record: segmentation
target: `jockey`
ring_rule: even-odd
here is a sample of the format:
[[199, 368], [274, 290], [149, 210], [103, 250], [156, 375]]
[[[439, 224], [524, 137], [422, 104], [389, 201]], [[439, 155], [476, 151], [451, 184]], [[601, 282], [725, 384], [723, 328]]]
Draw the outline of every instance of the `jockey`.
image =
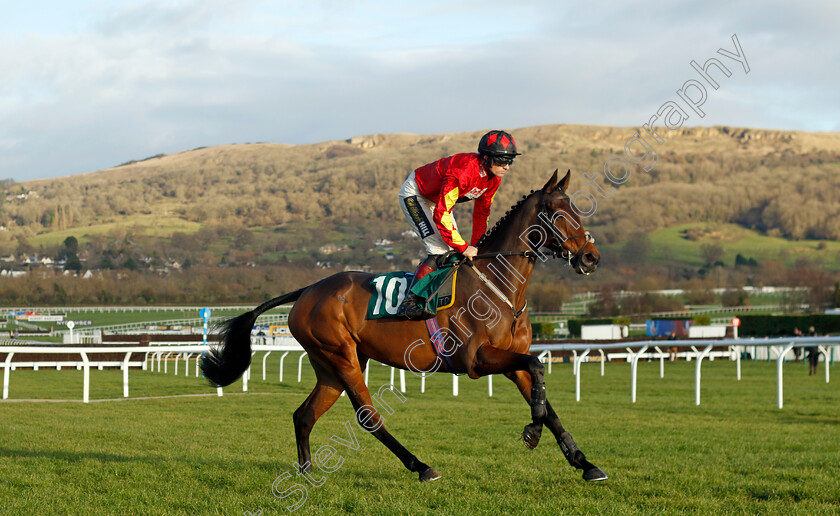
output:
[[[462, 153], [446, 157], [418, 168], [409, 175], [399, 193], [400, 205], [413, 230], [422, 240], [429, 256], [419, 264], [405, 299], [398, 309], [397, 316], [413, 320], [427, 319], [435, 315], [426, 308], [426, 300], [411, 291], [411, 286], [434, 269], [438, 257], [454, 249], [470, 260], [477, 255], [476, 243], [485, 232], [494, 196], [502, 179], [508, 171], [518, 153], [514, 138], [506, 131], [494, 130], [485, 134], [480, 140], [477, 153]], [[474, 200], [472, 237], [469, 245], [459, 233], [452, 212], [456, 203]]]

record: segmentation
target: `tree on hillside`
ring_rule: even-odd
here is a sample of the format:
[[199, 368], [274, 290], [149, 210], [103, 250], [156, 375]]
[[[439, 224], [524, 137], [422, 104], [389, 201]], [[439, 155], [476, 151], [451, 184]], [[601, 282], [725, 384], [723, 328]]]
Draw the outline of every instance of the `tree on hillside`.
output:
[[82, 268], [81, 262], [77, 255], [73, 254], [66, 257], [65, 270], [71, 270], [76, 272], [80, 272]]
[[527, 291], [529, 304], [534, 311], [545, 311], [552, 312], [562, 310], [563, 303], [568, 298], [570, 293], [567, 287], [557, 283], [551, 283], [547, 284], [540, 284], [531, 286]]
[[710, 287], [703, 280], [690, 280], [686, 286], [684, 286], [684, 296], [689, 305], [705, 305], [714, 304], [716, 300], [716, 296]]
[[68, 236], [63, 242], [62, 247], [59, 253], [59, 259], [66, 258], [72, 255], [74, 256], [78, 254], [79, 248], [79, 244], [77, 239], [73, 236]]
[[724, 249], [720, 245], [707, 243], [701, 245], [701, 253], [703, 257], [705, 265], [712, 265], [720, 261], [724, 254]]
[[613, 288], [609, 286], [603, 286], [599, 292], [596, 301], [592, 303], [588, 306], [588, 312], [590, 316], [599, 317], [616, 316], [620, 314], [620, 309], [613, 292]]
[[638, 264], [643, 263], [647, 260], [651, 244], [649, 236], [644, 233], [638, 233], [626, 242], [623, 248], [622, 257], [630, 263]]
[[17, 240], [17, 244], [16, 255], [22, 256], [31, 255], [34, 251], [34, 247], [31, 245], [26, 237], [22, 235], [18, 235]]
[[730, 290], [721, 295], [721, 304], [725, 307], [751, 306], [750, 294], [742, 288], [735, 290]]

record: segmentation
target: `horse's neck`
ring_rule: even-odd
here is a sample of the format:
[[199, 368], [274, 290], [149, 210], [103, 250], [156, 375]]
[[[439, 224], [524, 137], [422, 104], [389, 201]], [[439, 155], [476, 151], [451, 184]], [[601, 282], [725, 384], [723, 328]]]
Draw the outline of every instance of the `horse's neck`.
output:
[[518, 311], [525, 305], [525, 291], [534, 267], [534, 261], [521, 254], [510, 254], [531, 251], [526, 242], [519, 237], [532, 225], [537, 223], [536, 215], [531, 216], [523, 212], [514, 217], [502, 226], [498, 227], [492, 236], [492, 240], [481, 246], [478, 253], [483, 254], [497, 255], [493, 257], [477, 261], [477, 266], [509, 297]]

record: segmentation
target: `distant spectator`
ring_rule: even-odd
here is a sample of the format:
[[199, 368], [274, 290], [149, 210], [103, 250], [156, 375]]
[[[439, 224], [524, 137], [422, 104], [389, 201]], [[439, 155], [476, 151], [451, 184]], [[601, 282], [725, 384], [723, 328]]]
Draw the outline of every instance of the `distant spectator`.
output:
[[[809, 375], [817, 375], [817, 368], [819, 360], [819, 350], [817, 345], [808, 346], [809, 373]], [[809, 327], [808, 336], [813, 337], [817, 336], [814, 326]]]
[[[799, 363], [801, 356], [802, 352], [802, 348], [797, 346], [793, 348], [793, 349], [795, 357], [795, 362]], [[794, 329], [794, 337], [802, 337], [803, 335], [802, 330], [801, 332], [798, 327]]]
[[819, 348], [816, 346], [809, 346], [808, 349], [809, 371], [809, 375], [817, 375], [817, 368], [819, 360]]
[[[678, 350], [676, 346], [671, 346], [669, 352], [670, 350], [669, 357], [669, 361], [673, 361], [677, 360], [677, 352]], [[677, 340], [676, 334], [673, 330], [669, 335], [668, 340], [673, 340], [671, 341]]]

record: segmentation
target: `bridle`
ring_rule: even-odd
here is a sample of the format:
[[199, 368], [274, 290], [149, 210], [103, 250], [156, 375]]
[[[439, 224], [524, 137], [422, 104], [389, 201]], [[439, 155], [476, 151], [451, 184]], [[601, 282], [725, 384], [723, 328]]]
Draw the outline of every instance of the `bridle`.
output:
[[[559, 258], [567, 262], [573, 268], [572, 261], [579, 263], [583, 255], [586, 244], [595, 242], [595, 239], [588, 230], [583, 234], [568, 237], [564, 240], [558, 237], [558, 228], [546, 228], [552, 234], [550, 244], [544, 247], [550, 251], [552, 258]], [[480, 259], [493, 258], [499, 256], [523, 256], [532, 261], [536, 261], [537, 257], [536, 253], [530, 250], [524, 251], [507, 251], [479, 254], [475, 256], [475, 259]], [[570, 199], [568, 195], [561, 191], [560, 195], [546, 199], [540, 201], [539, 209], [546, 219], [551, 220], [553, 213], [549, 210], [548, 205], [550, 202], [566, 200]], [[577, 238], [585, 238], [585, 241], [574, 254], [563, 243]], [[585, 276], [591, 273], [581, 271]]]
[[[562, 233], [555, 227], [547, 228], [552, 235], [550, 242], [546, 247], [554, 258], [558, 257], [566, 261], [571, 267], [573, 260], [580, 265], [586, 244], [596, 241], [587, 230], [584, 234], [559, 239], [558, 233]], [[511, 331], [513, 335], [517, 320], [527, 307], [527, 300], [520, 310], [516, 310], [513, 304], [501, 290], [497, 287], [479, 270], [475, 266], [472, 260], [468, 260], [462, 256], [458, 261], [455, 268], [466, 262], [484, 283], [511, 308], [514, 313], [514, 321]], [[538, 255], [533, 251], [527, 250], [525, 251], [506, 251], [478, 254], [473, 259], [494, 258], [500, 256], [523, 256], [532, 261], [536, 261]], [[546, 199], [541, 199], [539, 208], [544, 217], [537, 218], [551, 220], [554, 213], [549, 210], [548, 204], [555, 201], [570, 200], [569, 196], [560, 189], [560, 195]], [[579, 238], [585, 238], [584, 242], [574, 253], [564, 245], [565, 242]], [[581, 267], [580, 272], [589, 276], [590, 272], [584, 272]]]
[[[587, 229], [583, 234], [571, 236], [563, 239], [558, 236], [558, 232], [562, 234], [556, 227], [548, 228], [552, 235], [550, 243], [547, 247], [551, 252], [553, 257], [557, 257], [566, 261], [571, 267], [573, 261], [579, 264], [584, 254], [584, 250], [587, 244], [596, 242], [594, 238]], [[540, 203], [540, 210], [544, 214], [546, 219], [552, 220], [553, 212], [549, 211], [548, 204], [555, 201], [570, 200], [569, 196], [562, 191], [560, 195], [546, 199], [542, 199]], [[586, 239], [574, 254], [573, 252], [564, 245], [566, 241], [582, 238]], [[580, 271], [587, 275], [591, 273]]]

